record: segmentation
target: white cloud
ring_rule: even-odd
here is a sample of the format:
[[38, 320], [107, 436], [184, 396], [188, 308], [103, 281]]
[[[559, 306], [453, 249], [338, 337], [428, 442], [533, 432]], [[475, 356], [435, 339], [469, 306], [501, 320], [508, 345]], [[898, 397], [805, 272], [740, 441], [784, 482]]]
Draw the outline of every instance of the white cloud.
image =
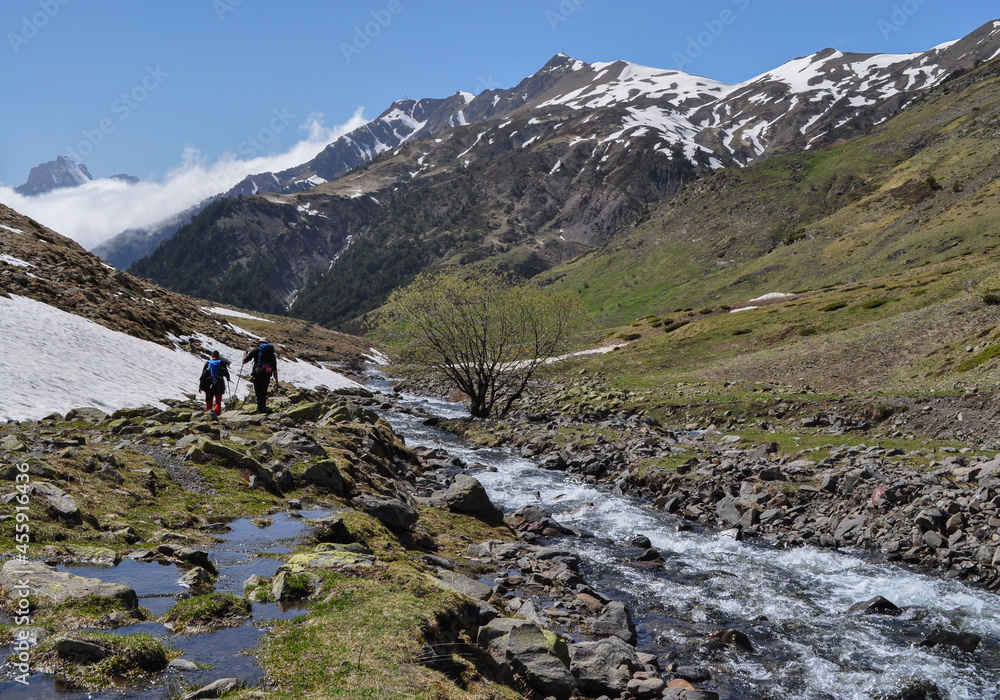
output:
[[88, 249], [127, 229], [153, 225], [213, 195], [228, 190], [250, 174], [281, 171], [309, 161], [334, 140], [366, 123], [360, 107], [347, 123], [329, 128], [322, 126], [322, 115], [312, 115], [300, 128], [306, 136], [285, 153], [273, 155], [254, 155], [262, 149], [256, 142], [242, 142], [235, 153], [227, 153], [212, 162], [194, 148], [185, 148], [180, 165], [168, 172], [161, 182], [142, 182], [132, 185], [113, 179], [99, 179], [74, 188], [59, 189], [39, 196], [25, 197], [0, 183], [0, 202], [64, 235], [73, 239]]

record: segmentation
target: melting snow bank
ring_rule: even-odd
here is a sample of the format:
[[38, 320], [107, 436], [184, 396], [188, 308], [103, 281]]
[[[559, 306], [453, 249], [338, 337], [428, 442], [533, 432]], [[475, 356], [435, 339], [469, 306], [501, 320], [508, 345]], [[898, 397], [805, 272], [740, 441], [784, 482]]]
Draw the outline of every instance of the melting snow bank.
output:
[[202, 307], [202, 310], [212, 313], [229, 317], [273, 323], [271, 320], [241, 312], [220, 307]]
[[[74, 407], [92, 406], [108, 412], [121, 408], [154, 404], [165, 398], [184, 398], [184, 394], [196, 393], [204, 359], [178, 349], [174, 350], [106, 328], [94, 322], [28, 298], [12, 295], [10, 299], [0, 296], [0, 316], [5, 328], [5, 350], [0, 355], [0, 376], [4, 377], [0, 391], [0, 421], [39, 419], [53, 413], [64, 413]], [[299, 361], [279, 360], [279, 377], [282, 382], [310, 388], [323, 384], [332, 389], [360, 386], [339, 374]], [[208, 350], [216, 349], [238, 365], [243, 353], [204, 336], [198, 336]]]

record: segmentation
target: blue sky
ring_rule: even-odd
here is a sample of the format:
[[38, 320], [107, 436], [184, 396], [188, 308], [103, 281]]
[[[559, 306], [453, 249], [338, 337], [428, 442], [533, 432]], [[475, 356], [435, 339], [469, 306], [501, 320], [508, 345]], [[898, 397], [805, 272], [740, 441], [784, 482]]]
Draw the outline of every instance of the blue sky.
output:
[[[588, 62], [622, 59], [654, 67], [675, 68], [729, 82], [743, 81], [793, 58], [831, 46], [850, 52], [915, 52], [963, 36], [989, 20], [1000, 18], [1000, 5], [982, 0], [843, 0], [836, 2], [804, 2], [800, 0], [515, 0], [472, 2], [429, 0], [276, 1], [272, 0], [4, 0], [0, 14], [4, 37], [0, 51], [5, 100], [0, 115], [0, 182], [9, 188], [24, 182], [31, 167], [60, 155], [78, 154], [96, 178], [123, 172], [158, 182], [196, 165], [206, 170], [225, 158], [259, 163], [297, 147], [304, 153], [339, 133], [336, 126], [357, 124], [359, 107], [370, 120], [400, 97], [441, 97], [463, 90], [513, 86], [560, 51]], [[251, 140], [263, 133], [268, 143]]]

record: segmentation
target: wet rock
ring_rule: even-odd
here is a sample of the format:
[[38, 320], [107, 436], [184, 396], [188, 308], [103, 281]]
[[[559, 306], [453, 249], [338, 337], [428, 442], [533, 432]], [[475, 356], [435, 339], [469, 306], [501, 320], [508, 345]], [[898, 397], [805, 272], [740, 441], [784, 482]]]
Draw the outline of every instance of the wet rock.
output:
[[967, 632], [955, 632], [948, 630], [936, 629], [928, 634], [925, 639], [920, 642], [920, 646], [933, 647], [939, 645], [953, 646], [964, 652], [970, 653], [974, 652], [982, 640], [981, 635]]
[[697, 683], [709, 681], [712, 677], [710, 671], [702, 667], [690, 666], [678, 666], [672, 671], [676, 676], [690, 683]]
[[214, 582], [214, 576], [204, 568], [197, 566], [186, 572], [179, 580], [180, 585], [197, 590], [210, 590]]
[[271, 588], [271, 597], [276, 601], [288, 601], [299, 600], [311, 596], [317, 589], [317, 585], [310, 576], [302, 572], [296, 573], [282, 567], [273, 577]]
[[459, 474], [443, 496], [449, 510], [458, 513], [472, 516], [492, 525], [500, 525], [503, 521], [503, 512], [493, 504], [481, 483], [473, 477], [463, 474]]
[[182, 700], [198, 700], [212, 698], [217, 698], [226, 693], [229, 693], [244, 687], [244, 683], [240, 680], [235, 678], [222, 678], [198, 689], [182, 696]]
[[577, 680], [579, 691], [595, 695], [604, 693], [617, 695], [626, 690], [632, 672], [642, 666], [634, 648], [617, 637], [611, 637], [602, 640], [578, 643], [569, 646], [571, 672]]
[[208, 552], [185, 547], [180, 547], [173, 550], [173, 556], [182, 561], [204, 569], [214, 576], [218, 574], [218, 570], [214, 564], [209, 558]]
[[862, 614], [866, 615], [877, 614], [881, 615], [898, 616], [903, 610], [882, 596], [877, 596], [865, 601], [859, 602], [851, 606], [847, 611], [848, 614]]
[[397, 499], [381, 496], [365, 494], [354, 498], [353, 503], [359, 509], [378, 520], [395, 532], [400, 532], [408, 530], [417, 522], [418, 514], [411, 506]]
[[637, 638], [635, 626], [630, 612], [624, 602], [614, 601], [608, 604], [603, 614], [591, 622], [589, 627], [592, 634], [602, 636], [616, 636], [631, 645], [635, 644]]
[[652, 544], [648, 537], [638, 534], [629, 537], [626, 541], [630, 546], [645, 549], [652, 547]]
[[135, 610], [138, 606], [138, 601], [135, 591], [129, 587], [92, 578], [82, 577], [52, 569], [40, 562], [27, 562], [7, 561], [0, 572], [0, 587], [6, 591], [9, 597], [13, 597], [21, 581], [27, 579], [30, 583], [31, 594], [38, 598], [40, 606], [49, 603], [57, 604], [72, 599], [78, 599], [91, 596], [118, 600], [126, 610]]
[[640, 562], [657, 562], [662, 561], [662, 557], [659, 551], [654, 548], [650, 547], [643, 552], [636, 560]]
[[196, 671], [198, 668], [196, 664], [186, 659], [181, 658], [177, 658], [172, 660], [168, 663], [167, 668], [183, 672]]

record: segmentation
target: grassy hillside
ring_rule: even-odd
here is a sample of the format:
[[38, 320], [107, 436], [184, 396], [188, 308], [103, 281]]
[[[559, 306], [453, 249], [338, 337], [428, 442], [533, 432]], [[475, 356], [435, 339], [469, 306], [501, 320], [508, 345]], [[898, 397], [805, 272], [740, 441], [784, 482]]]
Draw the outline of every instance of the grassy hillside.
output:
[[[593, 314], [594, 326], [611, 338], [638, 338], [612, 355], [591, 361], [625, 387], [668, 395], [667, 383], [702, 382], [734, 392], [765, 382], [799, 392], [805, 385], [826, 392], [881, 392], [963, 391], [976, 386], [995, 386], [1000, 375], [997, 291], [1000, 287], [1000, 60], [937, 88], [930, 98], [867, 135], [824, 151], [785, 156], [743, 170], [724, 170], [695, 182], [611, 244], [555, 269], [547, 280], [556, 288], [573, 289]], [[752, 299], [772, 292], [791, 296], [751, 303]], [[761, 308], [730, 313], [747, 305]]]

